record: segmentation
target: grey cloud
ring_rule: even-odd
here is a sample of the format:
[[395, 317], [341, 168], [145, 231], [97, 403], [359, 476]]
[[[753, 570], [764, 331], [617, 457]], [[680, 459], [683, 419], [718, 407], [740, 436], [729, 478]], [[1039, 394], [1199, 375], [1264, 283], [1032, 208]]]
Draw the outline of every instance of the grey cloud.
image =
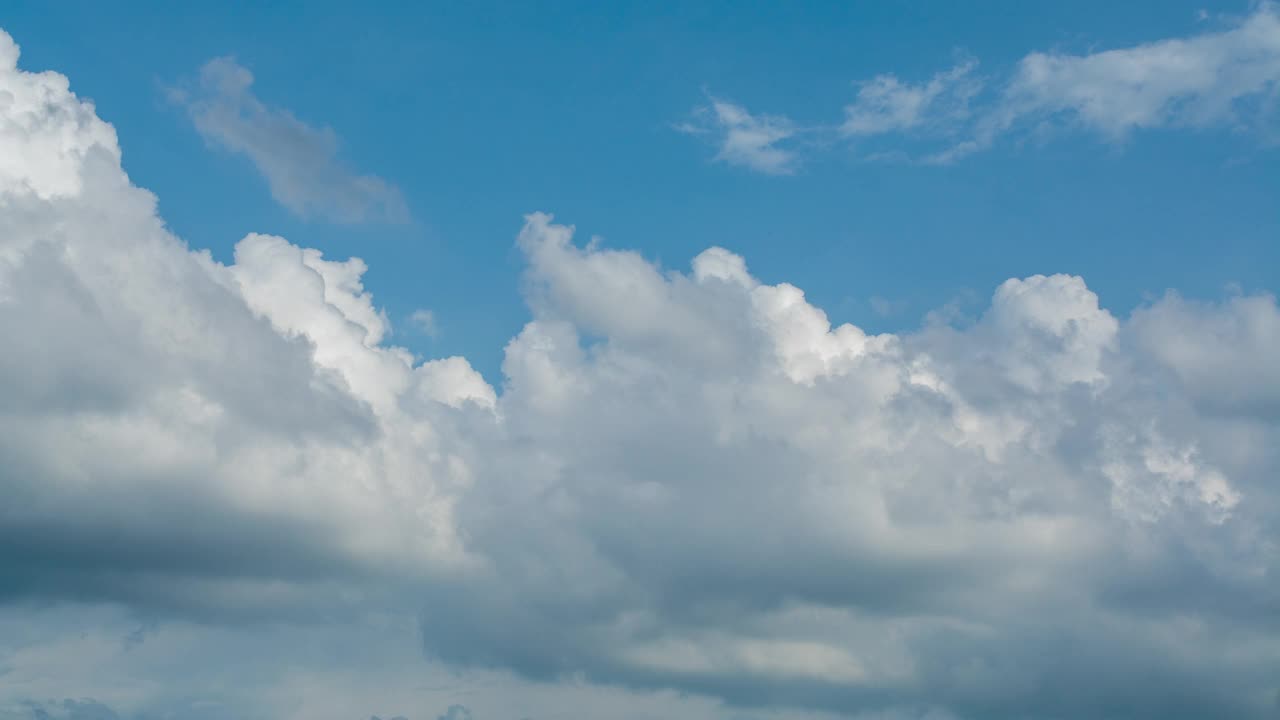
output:
[[180, 701], [135, 713], [121, 713], [109, 705], [90, 698], [74, 699], [67, 698], [60, 701], [26, 701], [16, 709], [0, 708], [0, 720], [168, 720], [176, 718], [182, 720], [271, 720], [275, 719], [244, 707], [233, 707], [205, 701]]
[[[514, 444], [561, 449], [551, 467], [529, 462], [491, 474], [520, 479], [486, 488], [522, 511], [492, 518], [484, 496], [463, 501], [464, 522], [495, 568], [469, 586], [434, 589], [422, 622], [426, 650], [456, 663], [506, 665], [543, 680], [583, 671], [597, 681], [694, 690], [744, 704], [800, 704], [842, 712], [940, 704], [965, 717], [1192, 717], [1220, 713], [1249, 718], [1269, 712], [1265, 675], [1275, 668], [1275, 636], [1270, 628], [1228, 670], [1222, 664], [1238, 621], [1261, 631], [1276, 593], [1237, 563], [1267, 565], [1264, 550], [1235, 555], [1257, 533], [1275, 532], [1263, 505], [1241, 505], [1237, 489], [1255, 498], [1275, 459], [1265, 453], [1276, 426], [1237, 412], [1229, 418], [1199, 415], [1142, 378], [1154, 358], [1130, 344], [1142, 321], [1127, 326], [1107, 313], [1076, 277], [1031, 278], [1002, 286], [987, 316], [971, 329], [929, 328], [916, 335], [876, 339], [822, 326], [813, 343], [848, 337], [847, 370], [833, 357], [810, 387], [764, 371], [778, 360], [751, 352], [708, 367], [673, 340], [701, 326], [707, 346], [766, 342], [759, 326], [713, 322], [724, 287], [664, 274], [624, 254], [575, 250], [550, 226], [540, 244], [524, 241], [538, 281], [558, 286], [538, 292], [534, 326], [508, 348], [508, 387], [500, 402]], [[826, 656], [824, 648], [859, 648], [846, 666], [837, 653], [802, 672], [754, 654]], [[538, 395], [526, 382], [549, 375], [546, 363], [572, 373], [574, 384], [555, 396]], [[1244, 423], [1256, 434], [1246, 450], [1207, 442], [1224, 424]], [[1197, 641], [1172, 630], [1188, 612], [1217, 629]], [[749, 285], [738, 290], [760, 310], [775, 289]], [[1251, 297], [1269, 323], [1280, 311], [1269, 297]], [[612, 304], [611, 287], [627, 287], [626, 302]], [[590, 327], [595, 344], [577, 338], [573, 326]], [[798, 354], [792, 371], [806, 376], [808, 356]], [[1162, 302], [1149, 312], [1179, 313], [1179, 307]], [[1076, 690], [1052, 691], [1066, 677]], [[659, 327], [638, 318], [672, 318]], [[1204, 643], [1223, 632], [1216, 651]]]
[[1280, 319], [1275, 312], [1275, 297], [1263, 295], [1234, 297], [1223, 304], [1191, 302], [1172, 293], [1162, 301], [1137, 313], [1134, 317], [1136, 341], [1174, 375], [1170, 382], [1178, 383], [1191, 398], [1206, 411], [1227, 414], [1256, 414], [1274, 421], [1280, 420], [1280, 365], [1270, 361], [1280, 344]]
[[[829, 320], [795, 285], [763, 283], [728, 249], [709, 248], [685, 272], [663, 269], [632, 252], [575, 244], [573, 230], [534, 213], [519, 234], [531, 320], [506, 347], [500, 395], [458, 357], [422, 363], [386, 342], [387, 322], [359, 280], [366, 267], [256, 233], [241, 240], [229, 266], [189, 249], [163, 229], [152, 196], [127, 183], [114, 139], [53, 76], [0, 67], [0, 90], [15, 98], [0, 113], [36, 100], [60, 109], [36, 139], [0, 122], [0, 156], [22, 158], [0, 185], [0, 335], [12, 342], [0, 356], [0, 566], [13, 569], [0, 590], [0, 702], [90, 695], [124, 716], [366, 718], [370, 708], [466, 707], [487, 718], [527, 712], [482, 691], [422, 690], [418, 673], [491, 679], [547, 716], [583, 706], [582, 716], [833, 718], [1273, 717], [1280, 666], [1274, 575], [1280, 430], [1271, 407], [1280, 307], [1265, 293], [1194, 305], [1170, 295], [1124, 319], [1110, 313], [1080, 277], [1056, 275], [1007, 280], [975, 323], [876, 336]], [[160, 618], [143, 644], [121, 642], [141, 618]]]
[[319, 217], [343, 223], [370, 221], [402, 222], [408, 219], [408, 211], [400, 191], [381, 177], [353, 173], [338, 160], [339, 139], [331, 128], [307, 125], [287, 110], [266, 105], [252, 91], [253, 75], [231, 58], [215, 58], [202, 67], [198, 87], [193, 92], [175, 91], [171, 95], [186, 108], [196, 128], [207, 141], [248, 157], [267, 180], [273, 197], [288, 209], [304, 218]]
[[472, 720], [472, 714], [467, 707], [460, 705], [452, 705], [447, 709], [445, 713], [439, 716], [436, 720]]
[[[1134, 345], [1150, 313], [1192, 319], [1181, 306], [1162, 300], [1126, 325], [1107, 313], [1077, 277], [1040, 277], [1008, 282], [973, 329], [927, 328], [913, 336], [867, 338], [847, 328], [829, 328], [795, 295], [783, 291], [787, 335], [772, 337], [767, 324], [779, 288], [665, 274], [627, 253], [576, 250], [559, 229], [536, 217], [521, 242], [530, 256], [536, 321], [508, 349], [504, 447], [560, 448], [550, 465], [527, 457], [494, 469], [460, 508], [473, 545], [490, 557], [494, 570], [458, 587], [433, 588], [421, 622], [427, 652], [464, 665], [505, 665], [544, 681], [581, 672], [600, 682], [689, 689], [746, 705], [806, 705], [842, 712], [941, 704], [963, 717], [1266, 716], [1268, 674], [1276, 668], [1275, 642], [1236, 633], [1236, 627], [1270, 628], [1276, 593], [1254, 569], [1269, 562], [1248, 537], [1275, 537], [1264, 483], [1276, 459], [1267, 450], [1276, 425], [1243, 410], [1204, 416], [1148, 378], [1168, 357]], [[1229, 329], [1256, 312], [1267, 329], [1280, 312], [1268, 296], [1212, 306], [1213, 328]], [[718, 322], [723, 292], [737, 292], [758, 314], [754, 323]], [[710, 364], [688, 350], [686, 338], [745, 350]], [[1214, 629], [1185, 635], [1171, 629], [1190, 613]], [[785, 342], [815, 343], [806, 353], [775, 344], [782, 357], [745, 349]], [[1245, 453], [1217, 438], [1243, 424]], [[552, 395], [541, 392], [560, 371], [574, 381]], [[807, 670], [759, 658], [789, 653]], [[1250, 648], [1225, 666], [1225, 651], [1244, 642]], [[491, 502], [517, 506], [517, 514], [493, 515]], [[830, 648], [859, 648], [858, 656], [843, 660]], [[581, 341], [575, 326], [604, 341]], [[1065, 677], [1074, 689], [1051, 691]]]
[[52, 704], [43, 707], [36, 705], [31, 706], [31, 717], [38, 720], [119, 720], [119, 716], [107, 706], [92, 700], [79, 700], [65, 699], [60, 703]]

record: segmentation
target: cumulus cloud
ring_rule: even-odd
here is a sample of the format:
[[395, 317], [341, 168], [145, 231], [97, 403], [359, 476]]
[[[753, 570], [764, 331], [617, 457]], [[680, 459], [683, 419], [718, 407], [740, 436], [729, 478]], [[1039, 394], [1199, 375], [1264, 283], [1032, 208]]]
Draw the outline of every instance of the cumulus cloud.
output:
[[[454, 704], [486, 717], [548, 716], [572, 707], [589, 717], [730, 717], [740, 708], [775, 718], [1273, 717], [1280, 685], [1280, 638], [1275, 631], [1279, 420], [1272, 358], [1280, 352], [1280, 308], [1270, 294], [1238, 295], [1210, 304], [1166, 296], [1126, 318], [1112, 314], [1079, 276], [1041, 275], [1005, 281], [977, 323], [879, 335], [832, 322], [796, 285], [762, 283], [739, 254], [712, 246], [682, 270], [663, 269], [634, 252], [575, 243], [574, 230], [539, 212], [528, 216], [515, 241], [525, 260], [529, 322], [506, 347], [500, 393], [459, 357], [420, 362], [387, 341], [387, 320], [361, 282], [366, 266], [264, 234], [245, 236], [226, 266], [168, 233], [151, 195], [128, 182], [114, 133], [59, 75], [18, 70], [16, 45], [0, 38], [0, 421], [0, 673], [0, 708], [40, 707], [53, 718], [82, 711], [53, 698], [88, 698], [122, 717], [304, 717], [431, 716]], [[420, 687], [423, 674], [501, 679], [502, 691], [458, 698]], [[537, 711], [501, 705], [506, 692]]]
[[[1238, 693], [1208, 689], [1165, 696], [1150, 679], [1101, 683], [1093, 665], [1107, 658], [1108, 674], [1143, 666], [1168, 681], [1206, 678], [1217, 652], [1178, 636], [1179, 594], [1205, 578], [1195, 614], [1207, 623], [1236, 581], [1263, 591], [1267, 581], [1223, 560], [1268, 522], [1244, 506], [1271, 463], [1207, 429], [1214, 421], [1167, 397], [1135, 363], [1162, 363], [1132, 347], [1127, 329], [1076, 276], [1039, 276], [1003, 283], [979, 324], [964, 330], [938, 326], [910, 336], [868, 335], [850, 324], [833, 328], [797, 287], [759, 284], [739, 257], [715, 248], [694, 259], [692, 274], [667, 274], [631, 253], [576, 248], [566, 228], [534, 215], [520, 237], [534, 275], [534, 320], [508, 348], [502, 408], [508, 430], [537, 448], [561, 448], [486, 490], [541, 510], [487, 529], [477, 514], [489, 504], [472, 494], [458, 510], [494, 567], [452, 598], [431, 603], [468, 609], [423, 620], [427, 649], [459, 663], [509, 662], [533, 676], [552, 677], [586, 667], [608, 681], [686, 687], [747, 702], [810, 704], [841, 710], [942, 701], [961, 717], [1018, 717], [1055, 710], [1065, 717], [1106, 714], [1136, 702], [1169, 711], [1191, 701], [1199, 713], [1219, 704], [1249, 714]], [[1058, 673], [1090, 688], [1078, 696], [1042, 694]], [[1055, 635], [1065, 623], [1088, 649], [1058, 657]], [[1236, 671], [1275, 665], [1273, 637]], [[1165, 589], [1131, 606], [1134, 573]], [[580, 619], [549, 638], [540, 633], [556, 616]], [[1255, 424], [1256, 440], [1274, 435], [1275, 426]], [[518, 578], [529, 583], [513, 595], [502, 591]], [[1182, 557], [1184, 542], [1208, 555]], [[1255, 299], [1276, 314], [1274, 299]]]
[[[0, 224], [0, 332], [8, 340], [0, 360], [5, 401], [0, 434], [6, 493], [23, 507], [0, 526], [6, 572], [0, 596], [94, 596], [226, 613], [288, 606], [299, 596], [340, 600], [341, 593], [320, 592], [334, 574], [375, 571], [398, 554], [403, 562], [456, 557], [447, 500], [434, 488], [457, 472], [413, 423], [399, 426], [399, 441], [379, 430], [382, 415], [409, 401], [427, 409], [491, 405], [492, 389], [459, 358], [414, 366], [408, 352], [381, 344], [386, 322], [360, 287], [361, 261], [332, 262], [278, 238], [251, 234], [236, 247], [237, 264], [224, 267], [169, 234], [156, 214], [153, 195], [132, 186], [122, 171], [114, 132], [68, 91], [65, 77], [19, 71], [11, 64], [3, 69], [5, 103], [0, 155], [8, 159]], [[426, 468], [443, 468], [438, 479]]]
[[794, 173], [799, 158], [794, 150], [781, 146], [796, 135], [797, 130], [791, 121], [784, 117], [752, 114], [742, 106], [723, 100], [712, 98], [708, 106], [696, 109], [695, 116], [701, 124], [689, 123], [678, 126], [679, 130], [692, 134], [709, 134], [714, 136], [719, 148], [714, 159], [724, 163], [743, 167], [766, 174], [783, 175]]
[[289, 210], [305, 218], [320, 218], [345, 223], [368, 221], [405, 221], [409, 214], [399, 189], [379, 177], [354, 173], [338, 160], [339, 139], [331, 128], [307, 125], [285, 109], [266, 105], [252, 92], [253, 74], [230, 57], [212, 59], [201, 68], [197, 86], [191, 91], [175, 90], [171, 96], [186, 109], [198, 132], [210, 143], [247, 156], [267, 180], [272, 196]]

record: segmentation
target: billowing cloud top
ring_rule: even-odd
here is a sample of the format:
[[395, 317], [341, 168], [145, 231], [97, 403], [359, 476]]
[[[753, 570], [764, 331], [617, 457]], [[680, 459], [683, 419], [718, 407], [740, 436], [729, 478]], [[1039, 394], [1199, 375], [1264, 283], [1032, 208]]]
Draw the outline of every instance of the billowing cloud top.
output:
[[[387, 321], [361, 283], [361, 260], [337, 261], [274, 236], [247, 235], [226, 266], [168, 233], [149, 193], [129, 184], [114, 133], [58, 74], [19, 71], [17, 46], [0, 33], [0, 491], [0, 600], [11, 609], [31, 600], [124, 607], [147, 616], [231, 629], [274, 620], [325, 628], [371, 616], [416, 614], [423, 652], [448, 666], [500, 668], [529, 678], [681, 690], [737, 706], [892, 717], [1274, 717], [1280, 685], [1280, 639], [1275, 632], [1280, 396], [1280, 312], [1273, 296], [1248, 294], [1205, 305], [1169, 296], [1120, 319], [1105, 309], [1079, 276], [1055, 275], [1006, 280], [973, 325], [879, 335], [831, 322], [795, 285], [760, 283], [740, 256], [716, 246], [695, 257], [689, 271], [665, 271], [632, 252], [575, 245], [573, 230], [538, 212], [527, 217], [516, 241], [526, 260], [531, 320], [507, 346], [500, 394], [459, 357], [422, 362], [386, 343]], [[6, 702], [82, 693], [49, 686], [47, 657], [0, 643]], [[117, 697], [121, 714], [146, 713], [154, 688]], [[276, 703], [280, 715], [327, 717], [325, 709]], [[259, 678], [242, 691], [278, 700]], [[173, 681], [201, 691], [201, 674]], [[260, 647], [283, 652], [265, 632]]]

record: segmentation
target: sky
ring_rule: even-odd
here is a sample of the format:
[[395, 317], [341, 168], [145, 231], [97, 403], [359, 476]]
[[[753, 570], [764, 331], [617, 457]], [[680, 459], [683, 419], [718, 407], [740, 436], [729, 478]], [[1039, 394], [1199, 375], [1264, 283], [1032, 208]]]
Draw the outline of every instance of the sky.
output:
[[395, 720], [1024, 720], [1273, 717], [1280, 711], [1280, 361], [1280, 6], [1270, 2], [494, 3], [16, 3], [0, 10], [0, 557], [0, 720]]

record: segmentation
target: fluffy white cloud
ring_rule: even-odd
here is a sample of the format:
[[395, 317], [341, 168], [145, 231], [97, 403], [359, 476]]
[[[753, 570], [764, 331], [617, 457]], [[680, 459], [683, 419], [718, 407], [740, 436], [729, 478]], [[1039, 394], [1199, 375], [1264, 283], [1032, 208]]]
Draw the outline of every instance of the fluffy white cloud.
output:
[[231, 58], [216, 58], [203, 65], [195, 90], [173, 90], [170, 95], [187, 110], [197, 130], [207, 141], [248, 157], [267, 180], [274, 199], [301, 217], [320, 217], [339, 222], [351, 223], [369, 220], [403, 221], [409, 217], [400, 190], [378, 176], [354, 174], [337, 160], [338, 140], [332, 128], [316, 128], [297, 119], [290, 111], [265, 105], [252, 91], [253, 75]]
[[[766, 717], [1016, 718], [1021, 717], [1272, 717], [1280, 688], [1280, 639], [1274, 631], [1280, 428], [1273, 357], [1280, 353], [1280, 307], [1266, 294], [1201, 304], [1167, 296], [1125, 319], [1112, 315], [1078, 276], [1037, 276], [1004, 282], [974, 325], [878, 335], [831, 322], [795, 285], [760, 283], [739, 255], [713, 246], [685, 272], [663, 270], [635, 253], [574, 244], [573, 230], [533, 213], [519, 233], [532, 319], [507, 346], [500, 394], [459, 357], [420, 363], [387, 342], [387, 322], [362, 284], [363, 262], [335, 260], [277, 237], [249, 234], [225, 266], [167, 233], [150, 194], [128, 183], [113, 132], [54, 75], [18, 71], [16, 47], [0, 35], [0, 122], [0, 338], [0, 568], [0, 710], [70, 716], [351, 717], [352, 713], [430, 717], [453, 705], [515, 718], [520, 697], [533, 716], [588, 706], [591, 717], [728, 717], [721, 702]], [[446, 677], [460, 667], [503, 688], [480, 699], [423, 691], [417, 673]], [[421, 649], [436, 664], [409, 665]]]
[[15, 570], [0, 593], [82, 595], [247, 612], [290, 606], [300, 597], [348, 605], [349, 589], [320, 592], [335, 572], [394, 572], [390, 566], [447, 564], [459, 558], [447, 497], [440, 489], [464, 475], [448, 451], [439, 448], [426, 417], [449, 406], [492, 406], [493, 391], [460, 359], [414, 366], [404, 350], [379, 345], [387, 326], [360, 286], [361, 261], [333, 262], [274, 237], [250, 235], [236, 247], [237, 264], [224, 267], [170, 235], [156, 215], [154, 197], [130, 184], [120, 167], [115, 134], [67, 90], [67, 79], [52, 73], [32, 74], [3, 67], [0, 97], [21, 98], [0, 108], [0, 153], [8, 162], [0, 205], [0, 334], [7, 339], [0, 360], [0, 443], [6, 492], [23, 511], [5, 517], [5, 554]]
[[0, 107], [3, 111], [3, 123], [0, 127], [0, 191], [7, 195], [29, 193], [44, 199], [74, 195], [80, 191], [82, 179], [79, 169], [88, 153], [95, 150], [118, 154], [114, 128], [98, 119], [91, 104], [73, 101], [66, 78], [55, 73], [27, 74], [14, 73], [19, 55], [19, 48], [8, 35], [0, 35], [0, 71], [12, 77], [6, 84], [6, 94], [0, 98]]

